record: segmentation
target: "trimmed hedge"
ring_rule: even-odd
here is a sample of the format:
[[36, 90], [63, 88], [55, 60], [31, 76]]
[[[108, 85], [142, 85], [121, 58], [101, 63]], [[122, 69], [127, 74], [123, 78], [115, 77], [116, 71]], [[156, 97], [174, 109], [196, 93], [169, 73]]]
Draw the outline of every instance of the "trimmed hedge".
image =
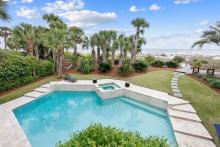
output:
[[100, 63], [99, 68], [100, 71], [105, 73], [110, 71], [112, 67], [111, 68], [111, 64], [107, 63]]
[[137, 60], [133, 65], [132, 63], [132, 68], [133, 66], [134, 70], [139, 71], [145, 71], [148, 67], [148, 65], [145, 61], [141, 60]]
[[165, 64], [165, 62], [160, 60], [157, 60], [153, 62], [152, 65], [156, 67], [163, 67]]
[[220, 79], [216, 78], [212, 76], [211, 76], [206, 75], [202, 76], [202, 79], [208, 82], [211, 86], [215, 88], [220, 89]]
[[95, 67], [95, 65], [91, 56], [83, 56], [82, 58], [81, 56], [80, 63], [78, 69], [78, 70], [84, 74], [88, 74], [93, 71], [94, 71]]
[[124, 64], [118, 68], [118, 73], [121, 75], [126, 76], [132, 73], [133, 71], [133, 69], [131, 65], [129, 64]]
[[109, 127], [105, 127], [100, 124], [93, 124], [86, 129], [81, 131], [74, 134], [72, 136], [69, 141], [67, 141], [63, 143], [59, 142], [58, 146], [61, 147], [169, 147], [170, 145], [168, 144], [166, 139], [157, 137], [144, 137], [146, 138], [141, 137], [139, 133], [130, 132], [126, 132], [123, 130]]
[[32, 82], [32, 81], [48, 75], [50, 75], [54, 73], [54, 64], [48, 61], [36, 59], [36, 58], [28, 56], [24, 56], [17, 54], [11, 53], [13, 54], [8, 53], [7, 57], [3, 60], [0, 63], [0, 92], [6, 91], [13, 88], [17, 87], [24, 84]]
[[178, 67], [179, 65], [179, 63], [175, 62], [177, 61], [171, 60], [166, 62], [167, 67], [174, 68]]

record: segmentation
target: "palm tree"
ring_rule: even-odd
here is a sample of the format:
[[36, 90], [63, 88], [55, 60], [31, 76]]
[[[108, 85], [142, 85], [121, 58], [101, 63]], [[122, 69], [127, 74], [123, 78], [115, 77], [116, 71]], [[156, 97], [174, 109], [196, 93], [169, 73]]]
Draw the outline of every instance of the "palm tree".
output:
[[44, 36], [44, 45], [51, 49], [53, 52], [53, 56], [56, 67], [56, 71], [58, 72], [58, 77], [61, 78], [62, 76], [63, 67], [64, 57], [64, 48], [68, 48], [70, 47], [68, 41], [69, 38], [71, 38], [67, 35], [69, 35], [67, 26], [59, 17], [52, 14], [48, 15], [44, 15], [43, 18], [44, 19], [48, 22], [50, 28]]
[[131, 50], [131, 64], [135, 63], [136, 59], [136, 56], [138, 47], [138, 43], [141, 35], [145, 34], [144, 33], [145, 28], [148, 28], [149, 27], [149, 23], [143, 18], [137, 18], [135, 19], [131, 22], [134, 27], [136, 28], [136, 32], [134, 36], [134, 49]]
[[18, 48], [22, 48], [26, 50], [29, 55], [33, 56], [34, 54], [34, 43], [35, 35], [35, 31], [34, 27], [30, 24], [21, 23], [20, 25], [15, 27], [12, 32], [12, 37], [15, 38], [20, 38], [16, 40], [19, 41], [20, 45], [20, 47]]
[[126, 45], [126, 37], [122, 34], [118, 36], [120, 37], [118, 39], [119, 43], [119, 48], [120, 52], [119, 57], [119, 66], [121, 66], [123, 64], [124, 60], [124, 52]]
[[92, 52], [91, 53], [94, 63], [96, 63], [96, 55], [95, 48], [97, 45], [97, 34], [93, 34], [90, 38], [90, 39], [89, 43], [92, 49]]
[[6, 48], [7, 50], [7, 39], [8, 37], [11, 33], [11, 29], [7, 27], [1, 26], [0, 29], [0, 37], [1, 35], [4, 39], [5, 50]]
[[0, 19], [4, 21], [9, 21], [10, 19], [10, 17], [7, 12], [7, 1], [0, 0]]
[[200, 40], [196, 41], [192, 46], [193, 49], [195, 46], [199, 46], [201, 48], [204, 46], [202, 45], [209, 44], [214, 44], [220, 47], [220, 21], [218, 21], [215, 26], [211, 26], [209, 30], [203, 32], [203, 33]]
[[108, 31], [101, 31], [98, 33], [100, 46], [102, 50], [102, 63], [107, 63], [107, 50], [109, 47], [111, 39], [110, 34], [110, 32]]
[[78, 27], [72, 26], [74, 27], [70, 27], [69, 30], [70, 40], [73, 42], [74, 46], [74, 55], [78, 54], [77, 53], [77, 45], [83, 43], [83, 39], [84, 33], [82, 29]]

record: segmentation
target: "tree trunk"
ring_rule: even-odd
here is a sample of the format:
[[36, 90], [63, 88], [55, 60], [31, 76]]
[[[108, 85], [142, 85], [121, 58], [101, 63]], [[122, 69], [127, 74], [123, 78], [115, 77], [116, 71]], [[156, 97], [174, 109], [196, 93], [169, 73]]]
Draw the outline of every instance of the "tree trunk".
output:
[[91, 53], [93, 60], [94, 63], [96, 63], [96, 54], [94, 48], [92, 48], [92, 53]]
[[33, 42], [32, 38], [28, 38], [27, 41], [27, 53], [31, 56], [33, 56]]
[[77, 53], [77, 47], [78, 46], [74, 47], [74, 55], [78, 54]]
[[121, 50], [119, 57], [119, 65], [120, 67], [123, 63], [124, 58], [123, 60], [123, 54]]
[[97, 51], [97, 63], [100, 63], [100, 48], [98, 46]]
[[58, 78], [62, 78], [63, 64], [64, 55], [64, 51], [62, 48], [61, 52], [60, 50], [58, 55], [59, 57], [59, 69], [58, 67], [59, 71], [58, 74]]
[[114, 65], [115, 55], [115, 49], [113, 49], [112, 52], [112, 56], [111, 61], [112, 65]]
[[127, 50], [124, 50], [124, 59], [128, 58], [127, 57]]
[[104, 63], [108, 62], [106, 60], [106, 48], [103, 48], [102, 52], [103, 50], [102, 55], [102, 62]]
[[38, 60], [39, 58], [39, 52], [37, 46], [34, 50], [35, 56]]
[[8, 37], [4, 36], [4, 41], [5, 49], [7, 49], [7, 38]]
[[137, 28], [136, 35], [135, 36], [135, 40], [134, 49], [132, 49], [131, 54], [131, 64], [134, 64], [136, 60], [137, 49], [138, 45], [139, 37], [139, 28]]

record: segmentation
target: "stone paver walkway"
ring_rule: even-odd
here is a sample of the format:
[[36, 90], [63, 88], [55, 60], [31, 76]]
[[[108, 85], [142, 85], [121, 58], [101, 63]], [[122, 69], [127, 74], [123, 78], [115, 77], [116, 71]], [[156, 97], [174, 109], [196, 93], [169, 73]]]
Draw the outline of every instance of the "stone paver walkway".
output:
[[182, 95], [178, 87], [178, 82], [179, 76], [183, 75], [183, 73], [178, 72], [174, 72], [173, 75], [171, 82], [171, 86], [173, 93], [175, 97], [182, 97]]

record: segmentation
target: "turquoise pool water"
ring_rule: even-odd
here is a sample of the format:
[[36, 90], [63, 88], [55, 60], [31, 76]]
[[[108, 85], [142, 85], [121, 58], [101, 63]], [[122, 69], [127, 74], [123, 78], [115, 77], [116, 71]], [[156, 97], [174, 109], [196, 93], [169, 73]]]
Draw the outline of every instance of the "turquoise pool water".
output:
[[101, 123], [106, 126], [111, 126], [127, 130], [136, 131], [140, 132], [143, 136], [162, 136], [168, 139], [169, 142], [175, 142], [175, 138], [166, 111], [135, 101], [125, 97], [120, 97], [109, 100], [102, 101], [98, 95], [94, 92], [53, 92], [34, 101], [18, 108], [14, 110], [14, 112], [20, 124], [33, 147], [53, 147], [60, 141], [64, 141], [68, 139], [72, 133], [83, 129], [87, 127], [92, 123]]
[[114, 90], [118, 88], [119, 88], [121, 87], [114, 83], [108, 83], [106, 84], [100, 84], [99, 87], [101, 87], [104, 91], [108, 90], [109, 91], [110, 90]]

